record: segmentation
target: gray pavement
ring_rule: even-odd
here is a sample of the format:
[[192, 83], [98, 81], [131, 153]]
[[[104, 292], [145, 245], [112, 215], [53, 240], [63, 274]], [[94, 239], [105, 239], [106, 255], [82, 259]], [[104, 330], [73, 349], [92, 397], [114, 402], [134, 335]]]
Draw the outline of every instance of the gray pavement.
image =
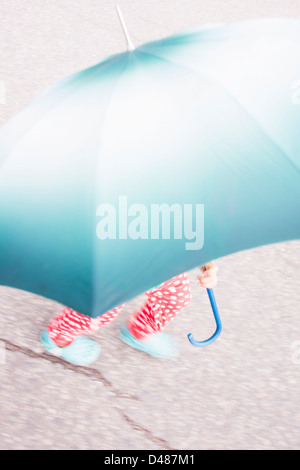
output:
[[[120, 324], [134, 307], [143, 301], [142, 296], [127, 304], [118, 318], [94, 337], [102, 346], [102, 354], [94, 365], [88, 368], [74, 367], [43, 352], [39, 342], [40, 333], [50, 319], [62, 307], [54, 302], [28, 293], [0, 286], [0, 449], [157, 449], [300, 449], [300, 408], [299, 401], [300, 355], [300, 291], [299, 286], [300, 242], [289, 242], [235, 254], [220, 260], [219, 284], [215, 291], [223, 323], [223, 333], [216, 343], [206, 349], [198, 349], [191, 346], [186, 336], [191, 331], [197, 339], [206, 339], [214, 327], [211, 311], [205, 291], [196, 285], [196, 270], [190, 273], [193, 291], [193, 302], [168, 326], [167, 331], [177, 339], [181, 352], [180, 358], [170, 362], [149, 357], [126, 346], [117, 338]], [[111, 0], [77, 0], [73, 2], [66, 0], [0, 0], [0, 91], [0, 125], [15, 114], [48, 85], [72, 73], [94, 64], [108, 55], [124, 50], [125, 41]], [[300, 17], [300, 3], [296, 0], [239, 0], [200, 2], [196, 0], [120, 0], [127, 26], [135, 45], [199, 24], [273, 16]]]
[[223, 321], [223, 331], [219, 339], [208, 348], [200, 349], [191, 346], [186, 336], [191, 331], [197, 339], [205, 339], [214, 329], [213, 319], [205, 290], [199, 287], [196, 280], [197, 270], [190, 271], [193, 300], [167, 328], [167, 332], [175, 337], [181, 350], [180, 358], [171, 361], [155, 359], [132, 349], [118, 339], [119, 326], [131, 310], [143, 302], [143, 295], [128, 303], [117, 319], [108, 326], [102, 328], [94, 337], [102, 347], [102, 354], [94, 365], [86, 368], [73, 366], [43, 352], [39, 342], [39, 334], [52, 316], [58, 312], [61, 305], [34, 295], [4, 287], [0, 287], [0, 323], [6, 327], [1, 333], [2, 361], [0, 368], [0, 417], [0, 449], [136, 449], [158, 450], [227, 449], [300, 449], [299, 431], [300, 415], [299, 395], [300, 363], [300, 292], [299, 288], [300, 242], [289, 242], [235, 254], [219, 260], [219, 285], [214, 289]]

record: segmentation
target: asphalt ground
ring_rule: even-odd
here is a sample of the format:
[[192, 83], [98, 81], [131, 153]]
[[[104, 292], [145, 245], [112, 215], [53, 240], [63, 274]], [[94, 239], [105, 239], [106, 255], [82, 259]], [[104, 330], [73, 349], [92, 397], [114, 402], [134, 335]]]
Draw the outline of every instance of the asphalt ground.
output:
[[189, 343], [186, 335], [192, 332], [197, 340], [206, 339], [214, 330], [214, 322], [206, 291], [197, 284], [197, 269], [190, 272], [193, 300], [164, 330], [176, 339], [180, 350], [180, 357], [171, 361], [153, 358], [122, 343], [118, 337], [120, 325], [131, 311], [143, 302], [143, 295], [128, 303], [114, 322], [103, 328], [93, 337], [102, 346], [102, 354], [91, 367], [74, 366], [44, 352], [39, 341], [39, 335], [52, 316], [59, 312], [61, 305], [38, 296], [5, 287], [0, 288], [1, 357], [0, 376], [1, 389], [0, 416], [0, 449], [88, 449], [117, 450], [260, 449], [299, 449], [300, 317], [299, 313], [300, 293], [299, 286], [300, 242], [290, 242], [238, 253], [219, 260], [219, 285], [214, 289], [223, 324], [223, 331], [217, 341], [207, 348], [196, 348]]

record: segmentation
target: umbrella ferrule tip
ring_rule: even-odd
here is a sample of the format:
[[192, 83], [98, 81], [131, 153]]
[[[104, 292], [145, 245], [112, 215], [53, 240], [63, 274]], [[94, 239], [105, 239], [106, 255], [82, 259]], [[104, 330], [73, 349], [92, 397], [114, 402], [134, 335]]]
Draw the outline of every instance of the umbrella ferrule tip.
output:
[[120, 22], [122, 27], [123, 32], [125, 36], [127, 44], [127, 47], [128, 51], [132, 51], [136, 48], [135, 47], [130, 37], [125, 21], [120, 7], [118, 3], [116, 3], [115, 6], [118, 16]]

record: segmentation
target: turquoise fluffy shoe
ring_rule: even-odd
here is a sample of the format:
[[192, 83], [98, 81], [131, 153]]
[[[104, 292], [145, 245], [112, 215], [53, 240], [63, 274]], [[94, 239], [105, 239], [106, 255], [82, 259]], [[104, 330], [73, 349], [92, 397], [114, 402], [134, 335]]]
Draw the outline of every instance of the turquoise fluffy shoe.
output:
[[48, 334], [46, 330], [44, 330], [41, 335], [41, 342], [45, 350], [52, 354], [65, 360], [71, 363], [82, 366], [86, 366], [94, 362], [98, 357], [100, 353], [101, 349], [97, 342], [87, 338], [83, 337], [76, 338], [70, 345], [64, 347], [60, 347], [55, 344], [51, 339]]
[[177, 346], [173, 339], [169, 336], [164, 333], [156, 333], [150, 336], [143, 342], [138, 340], [131, 335], [124, 323], [121, 328], [119, 337], [122, 341], [136, 349], [144, 352], [152, 356], [167, 359], [171, 359], [176, 358], [179, 354]]

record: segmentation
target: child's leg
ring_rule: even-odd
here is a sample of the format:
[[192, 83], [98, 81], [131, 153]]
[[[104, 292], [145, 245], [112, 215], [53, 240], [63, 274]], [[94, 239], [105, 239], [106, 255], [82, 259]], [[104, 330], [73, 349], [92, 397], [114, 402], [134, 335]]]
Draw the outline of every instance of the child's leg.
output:
[[118, 314], [122, 308], [124, 304], [123, 304], [115, 308], [94, 319], [66, 307], [59, 315], [52, 319], [47, 328], [48, 334], [52, 341], [59, 346], [63, 347], [73, 342], [75, 338], [84, 334], [85, 333], [91, 333], [97, 330], [101, 326], [111, 322]]
[[191, 301], [191, 291], [187, 273], [183, 273], [165, 282], [156, 288], [146, 292], [147, 299], [143, 307], [139, 311], [132, 314], [127, 321], [127, 326], [129, 331], [136, 339], [141, 340], [154, 333], [160, 332], [181, 310], [185, 306]]
[[[141, 340], [153, 333], [160, 332], [168, 322], [172, 320], [179, 311], [190, 302], [191, 296], [191, 292], [188, 277], [186, 273], [177, 276], [163, 283], [159, 287], [146, 292], [147, 299], [143, 307], [139, 311], [132, 314], [129, 318], [127, 324], [129, 331], [136, 339]], [[75, 338], [81, 336], [85, 333], [91, 333], [98, 330], [99, 327], [109, 323], [118, 315], [124, 305], [123, 304], [93, 319], [67, 307], [59, 315], [52, 319], [47, 328], [48, 334], [51, 340], [59, 346], [63, 347], [73, 342]]]

